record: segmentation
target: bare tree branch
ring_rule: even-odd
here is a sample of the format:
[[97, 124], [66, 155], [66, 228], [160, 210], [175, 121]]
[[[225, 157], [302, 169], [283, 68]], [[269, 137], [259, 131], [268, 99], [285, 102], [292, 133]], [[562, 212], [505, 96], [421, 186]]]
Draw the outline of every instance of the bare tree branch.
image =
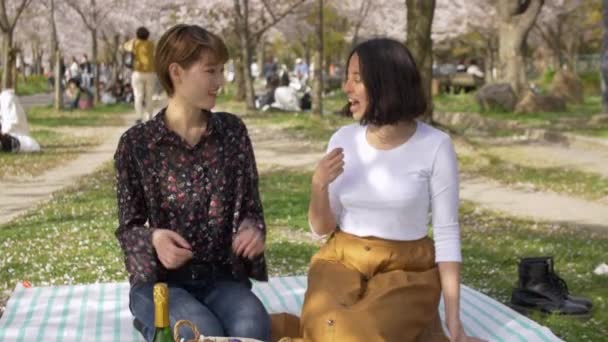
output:
[[76, 0], [65, 0], [67, 5], [77, 12], [77, 13], [81, 18], [83, 22], [88, 29], [91, 30], [95, 29], [94, 25], [89, 20], [87, 16], [84, 12], [79, 6], [80, 1]]
[[533, 24], [537, 17], [540, 10], [544, 3], [544, 0], [527, 0], [530, 2], [529, 6], [526, 6], [526, 10], [519, 18], [520, 23], [519, 27], [523, 29], [526, 28], [530, 28]]
[[268, 4], [267, 0], [262, 0], [262, 2], [267, 11], [269, 12], [272, 18], [275, 22], [279, 22], [278, 21], [275, 14], [274, 13], [271, 6]]
[[296, 8], [306, 1], [307, 0], [297, 0], [299, 1], [295, 2], [281, 14], [273, 16], [273, 20], [261, 28], [256, 32], [252, 32], [252, 38], [253, 36], [255, 40], [258, 40], [261, 35], [270, 28], [289, 14]]
[[6, 5], [5, 0], [0, 0], [0, 29], [5, 32], [12, 31], [16, 24], [23, 11], [28, 7], [32, 0], [22, 0], [19, 6], [17, 6], [15, 15], [12, 22], [8, 16], [8, 11]]

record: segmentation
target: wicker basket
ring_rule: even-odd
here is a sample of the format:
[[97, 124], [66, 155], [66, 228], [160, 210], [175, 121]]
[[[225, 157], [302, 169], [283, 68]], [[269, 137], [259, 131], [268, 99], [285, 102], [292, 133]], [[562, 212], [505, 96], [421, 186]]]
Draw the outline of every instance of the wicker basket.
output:
[[[191, 322], [187, 320], [179, 320], [174, 327], [174, 340], [177, 342], [240, 342], [263, 342], [258, 340], [249, 338], [231, 337], [217, 337], [205, 336], [201, 335], [197, 327]], [[194, 334], [195, 338], [187, 341], [180, 339], [179, 334], [179, 327], [186, 326], [190, 328]]]

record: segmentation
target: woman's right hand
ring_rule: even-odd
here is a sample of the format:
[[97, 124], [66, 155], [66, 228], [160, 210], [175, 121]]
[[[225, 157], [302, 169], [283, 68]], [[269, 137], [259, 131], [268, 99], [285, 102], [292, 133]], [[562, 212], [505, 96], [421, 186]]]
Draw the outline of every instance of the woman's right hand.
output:
[[340, 175], [344, 170], [344, 154], [342, 148], [335, 148], [322, 158], [318, 164], [313, 175], [312, 182], [313, 186], [317, 186], [324, 189]]
[[193, 257], [192, 249], [189, 243], [177, 233], [168, 229], [155, 229], [152, 235], [152, 243], [155, 249], [159, 259], [163, 266], [168, 269], [176, 269], [183, 265]]

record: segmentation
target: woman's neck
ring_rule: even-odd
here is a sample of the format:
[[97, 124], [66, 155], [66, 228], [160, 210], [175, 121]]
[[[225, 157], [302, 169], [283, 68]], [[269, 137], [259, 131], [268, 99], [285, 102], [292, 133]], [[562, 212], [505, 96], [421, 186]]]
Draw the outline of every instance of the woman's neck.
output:
[[379, 126], [369, 124], [367, 131], [367, 138], [369, 143], [373, 146], [382, 149], [389, 149], [400, 145], [409, 140], [416, 130], [417, 124], [415, 120], [409, 120], [407, 121], [402, 121], [393, 125], [383, 125]]
[[165, 118], [167, 127], [176, 133], [194, 146], [199, 141], [202, 134], [206, 129], [209, 117], [209, 112], [188, 104], [176, 97], [171, 97], [168, 102], [168, 106], [165, 112]]

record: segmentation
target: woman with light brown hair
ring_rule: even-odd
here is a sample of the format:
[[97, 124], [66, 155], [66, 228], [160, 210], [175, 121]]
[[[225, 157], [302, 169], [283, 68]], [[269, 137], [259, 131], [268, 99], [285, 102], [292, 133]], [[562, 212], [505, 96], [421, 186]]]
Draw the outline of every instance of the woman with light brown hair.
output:
[[[133, 127], [122, 136], [115, 156], [119, 221], [116, 235], [123, 251], [131, 285], [130, 308], [136, 320], [135, 325], [150, 342], [154, 332], [154, 308], [152, 289], [156, 282], [166, 282], [169, 288], [170, 322], [172, 326], [180, 319], [191, 320], [206, 336], [237, 336], [266, 340], [270, 339], [270, 320], [264, 307], [251, 290], [249, 278], [268, 280], [264, 255], [266, 230], [258, 188], [258, 177], [252, 146], [244, 123], [236, 116], [228, 113], [212, 112], [220, 88], [224, 83], [223, 69], [228, 56], [227, 48], [219, 37], [196, 25], [178, 25], [166, 31], [157, 44], [154, 63], [160, 82], [169, 96], [168, 105], [151, 120]], [[191, 339], [190, 332], [184, 331], [181, 336]]]

